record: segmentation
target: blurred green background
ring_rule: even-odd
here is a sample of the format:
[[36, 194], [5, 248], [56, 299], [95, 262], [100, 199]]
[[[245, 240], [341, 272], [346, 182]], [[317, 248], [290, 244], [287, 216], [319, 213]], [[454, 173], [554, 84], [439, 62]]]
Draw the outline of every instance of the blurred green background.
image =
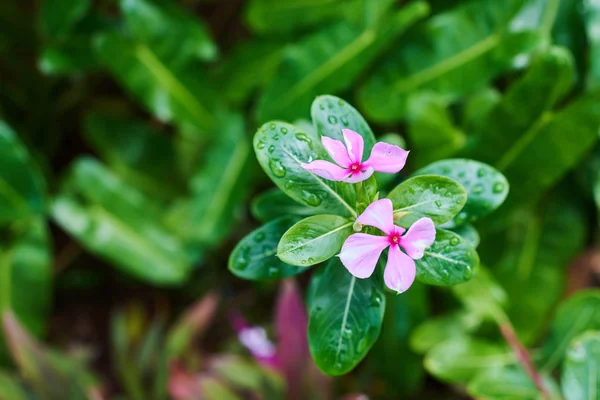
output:
[[[486, 384], [465, 386], [471, 366], [453, 366], [464, 354], [435, 352], [423, 366], [423, 354], [445, 339], [476, 335], [500, 342], [483, 313], [463, 298], [473, 294], [415, 286], [405, 295], [390, 298], [381, 338], [367, 358], [352, 374], [331, 381], [314, 372], [306, 381], [313, 393], [291, 392], [282, 375], [253, 362], [237, 338], [228, 316], [240, 312], [274, 338], [274, 311], [285, 288], [278, 280], [252, 282], [239, 279], [227, 270], [227, 257], [237, 242], [264, 219], [251, 199], [272, 186], [255, 161], [251, 138], [258, 127], [269, 120], [284, 120], [311, 130], [310, 105], [317, 95], [334, 94], [351, 103], [363, 114], [379, 138], [385, 134], [412, 150], [407, 173], [442, 158], [466, 157], [492, 164], [508, 178], [512, 189], [504, 206], [477, 225], [481, 237], [480, 256], [494, 281], [493, 289], [525, 346], [536, 347], [546, 332], [561, 297], [598, 284], [596, 208], [600, 201], [600, 153], [597, 147], [600, 115], [600, 2], [593, 0], [181, 0], [3, 0], [0, 9], [0, 307], [13, 310], [22, 326], [5, 319], [5, 335], [11, 342], [12, 356], [1, 346], [0, 399], [35, 398], [212, 399], [329, 398], [401, 398], [470, 398]], [[169, 383], [201, 374], [201, 389], [187, 397], [176, 397]], [[287, 288], [302, 297], [310, 271]], [[476, 354], [495, 354], [493, 345], [478, 343]], [[211, 294], [219, 305], [193, 304]], [[296, 213], [291, 205], [279, 204], [278, 213]], [[600, 329], [600, 317], [595, 316], [585, 328]], [[190, 308], [199, 312], [198, 320], [183, 312]], [[487, 393], [479, 398], [505, 398]]]

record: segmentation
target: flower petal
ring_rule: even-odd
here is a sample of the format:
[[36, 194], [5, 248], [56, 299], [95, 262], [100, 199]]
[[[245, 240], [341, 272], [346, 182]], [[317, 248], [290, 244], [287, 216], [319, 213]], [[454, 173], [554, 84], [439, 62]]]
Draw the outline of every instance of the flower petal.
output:
[[375, 171], [374, 170], [374, 169], [370, 167], [365, 170], [365, 171], [353, 174], [349, 177], [345, 179], [344, 178], [344, 182], [351, 183], [355, 183], [363, 181], [371, 177]]
[[321, 160], [317, 160], [310, 163], [301, 165], [304, 169], [313, 173], [314, 174], [329, 180], [339, 181], [343, 180], [351, 174], [345, 169], [335, 164], [327, 161]]
[[369, 159], [363, 163], [364, 166], [373, 167], [375, 171], [387, 173], [398, 173], [404, 166], [409, 152], [397, 146], [382, 142], [378, 142], [374, 146], [371, 152]]
[[345, 143], [348, 151], [348, 154], [352, 162], [362, 162], [363, 153], [364, 149], [364, 142], [362, 136], [356, 132], [348, 129], [343, 129], [342, 131], [344, 138]]
[[361, 224], [376, 227], [388, 235], [396, 231], [393, 221], [393, 206], [390, 199], [384, 198], [371, 203], [355, 221]]
[[321, 139], [323, 145], [325, 149], [332, 159], [340, 166], [345, 168], [349, 168], [352, 163], [352, 161], [348, 155], [348, 151], [346, 147], [341, 141], [335, 140], [325, 136], [324, 135]]
[[419, 259], [423, 257], [425, 249], [430, 246], [435, 241], [436, 231], [433, 221], [429, 218], [421, 218], [413, 223], [407, 232], [401, 238], [400, 244], [409, 256], [413, 259]]
[[356, 233], [348, 237], [345, 242], [339, 255], [341, 261], [351, 274], [358, 278], [364, 279], [370, 276], [373, 272], [380, 256], [382, 252], [389, 244], [387, 237], [383, 236], [377, 236], [360, 233]]
[[414, 281], [416, 273], [416, 269], [414, 261], [407, 255], [403, 253], [397, 245], [389, 247], [388, 258], [384, 273], [384, 282], [389, 288], [400, 293], [404, 292], [411, 286]]

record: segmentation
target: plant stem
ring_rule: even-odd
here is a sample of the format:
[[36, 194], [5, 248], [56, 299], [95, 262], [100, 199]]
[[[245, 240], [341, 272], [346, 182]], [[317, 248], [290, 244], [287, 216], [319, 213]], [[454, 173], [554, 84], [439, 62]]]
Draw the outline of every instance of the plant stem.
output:
[[518, 338], [510, 321], [506, 320], [498, 325], [503, 336], [516, 356], [518, 361], [540, 392], [543, 398], [547, 400], [551, 400], [551, 397], [546, 388], [539, 373], [531, 361], [531, 357], [528, 351], [521, 343]]
[[358, 204], [360, 204], [362, 200], [362, 191], [363, 187], [362, 186], [362, 182], [359, 182], [355, 184], [357, 196], [357, 212], [358, 210]]
[[8, 249], [4, 252], [0, 252], [0, 312], [3, 313], [11, 308], [11, 276], [12, 268], [11, 257], [11, 253]]

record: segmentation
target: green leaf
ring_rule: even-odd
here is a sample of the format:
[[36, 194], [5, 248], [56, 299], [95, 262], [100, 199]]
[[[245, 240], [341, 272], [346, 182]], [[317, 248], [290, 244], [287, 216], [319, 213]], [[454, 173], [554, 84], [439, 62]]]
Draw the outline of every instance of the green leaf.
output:
[[550, 332], [548, 337], [544, 342], [542, 346], [543, 361], [541, 365], [543, 370], [550, 371], [557, 367], [565, 355], [569, 345], [574, 338], [579, 335], [588, 330], [600, 330], [600, 291], [596, 290], [588, 290], [577, 293], [564, 302], [558, 309], [550, 328]]
[[471, 138], [466, 153], [471, 157], [493, 165], [500, 168], [507, 165], [512, 153], [522, 150], [522, 146], [527, 142], [525, 133], [535, 131], [535, 125], [544, 113], [550, 110], [568, 93], [574, 82], [574, 72], [572, 56], [564, 49], [557, 47], [553, 47], [536, 58], [527, 72], [522, 78], [512, 85], [502, 99], [487, 115], [481, 125], [481, 130]]
[[128, 186], [98, 162], [91, 159], [80, 159], [73, 167], [65, 186], [52, 205], [52, 216], [54, 221], [71, 235], [89, 251], [107, 260], [124, 271], [152, 283], [163, 285], [181, 283], [190, 271], [192, 261], [197, 257], [159, 223], [161, 215], [158, 208], [140, 193]]
[[508, 195], [509, 187], [507, 180], [500, 172], [488, 165], [477, 161], [465, 159], [450, 159], [439, 161], [417, 171], [413, 175], [433, 174], [442, 175], [450, 178], [461, 184], [467, 191], [468, 195], [466, 203], [463, 209], [456, 217], [454, 221], [458, 226], [467, 221], [472, 222], [492, 212], [502, 204]]
[[[497, 369], [479, 374], [469, 382], [466, 389], [469, 394], [475, 398], [483, 400], [544, 400], [546, 399], [521, 367], [504, 367], [506, 368]], [[554, 381], [551, 377], [543, 375], [542, 380], [552, 399], [560, 399], [559, 389]]]
[[230, 271], [235, 275], [241, 278], [255, 280], [279, 279], [295, 275], [303, 272], [305, 268], [295, 266], [284, 263], [276, 256], [277, 251], [277, 247], [282, 236], [292, 225], [298, 221], [298, 217], [290, 216], [284, 216], [276, 219], [251, 232], [240, 241], [230, 255], [228, 266]]
[[600, 54], [600, 37], [598, 34], [597, 27], [600, 22], [600, 5], [594, 1], [585, 1], [585, 6], [583, 14], [584, 15], [585, 29], [586, 34], [589, 45], [589, 56], [588, 60], [589, 66], [589, 71], [588, 82], [590, 86], [597, 87], [600, 83], [600, 64], [599, 60]]
[[478, 232], [474, 226], [468, 223], [463, 224], [449, 229], [449, 230], [459, 235], [465, 239], [476, 249], [480, 242], [480, 236]]
[[251, 149], [250, 144], [245, 136], [244, 120], [240, 114], [230, 114], [221, 122], [219, 133], [214, 142], [203, 157], [204, 164], [200, 166], [190, 180], [190, 195], [178, 201], [169, 212], [167, 219], [168, 225], [186, 239], [203, 244], [214, 245], [218, 243], [229, 233], [229, 229], [233, 228], [236, 217], [236, 209], [241, 207], [246, 195], [250, 182], [248, 174], [250, 162]]
[[479, 264], [479, 257], [477, 253], [470, 243], [455, 233], [439, 229], [436, 232], [436, 238], [432, 246], [425, 250], [423, 258], [415, 260], [416, 268], [416, 279], [423, 283], [432, 285], [445, 286], [455, 285], [466, 282], [470, 279], [473, 271]]
[[461, 120], [461, 126], [464, 131], [470, 133], [479, 131], [483, 129], [485, 119], [490, 111], [501, 101], [501, 95], [499, 91], [492, 87], [485, 87], [475, 92], [467, 99], [462, 111]]
[[505, 315], [503, 309], [508, 304], [508, 296], [502, 287], [495, 280], [488, 270], [480, 267], [469, 282], [456, 286], [452, 288], [454, 294], [464, 305], [466, 309], [479, 316], [488, 318], [493, 321], [500, 321]]
[[335, 96], [325, 95], [316, 97], [311, 106], [311, 115], [313, 123], [319, 135], [328, 137], [344, 142], [342, 129], [350, 129], [358, 133], [363, 137], [364, 143], [364, 154], [363, 158], [366, 159], [376, 141], [374, 134], [369, 125], [358, 111], [351, 105], [342, 99]]
[[561, 382], [563, 394], [566, 400], [580, 400], [593, 399], [597, 398], [600, 393], [600, 332], [596, 331], [592, 332], [590, 331], [576, 338], [570, 343], [563, 366]]
[[173, 122], [188, 130], [192, 129], [196, 132], [206, 132], [215, 127], [216, 121], [215, 111], [217, 104], [204, 74], [199, 69], [197, 65], [187, 65], [175, 64], [175, 60], [167, 58], [173, 52], [169, 49], [156, 48], [147, 43], [133, 40], [119, 33], [106, 33], [98, 36], [95, 41], [95, 47], [99, 57], [125, 89], [142, 105], [159, 119], [166, 122]]
[[215, 74], [215, 79], [219, 82], [220, 92], [229, 102], [235, 105], [242, 105], [256, 89], [262, 88], [272, 80], [281, 62], [285, 47], [284, 42], [261, 39], [253, 39], [241, 42], [234, 47]]
[[45, 35], [51, 38], [55, 38], [67, 35], [77, 22], [81, 20], [91, 7], [92, 3], [90, 0], [49, 0], [42, 3], [40, 11], [40, 23], [42, 31]]
[[464, 133], [456, 127], [448, 110], [448, 106], [442, 97], [433, 92], [424, 91], [414, 94], [409, 98], [407, 108], [408, 133], [414, 156], [412, 160], [417, 167], [452, 155], [463, 146], [466, 138]]
[[[316, 1], [310, 0], [288, 0], [284, 1], [272, 0], [251, 0], [246, 8], [245, 17], [246, 21], [253, 31], [259, 34], [283, 34], [296, 32], [327, 20], [331, 20], [337, 17], [348, 5], [348, 0], [342, 0]], [[356, 0], [352, 0], [355, 4]]]
[[288, 48], [274, 80], [261, 98], [258, 105], [258, 120], [263, 121], [275, 118], [289, 120], [304, 117], [304, 111], [309, 107], [315, 96], [325, 93], [338, 93], [349, 88], [357, 78], [371, 63], [387, 44], [428, 13], [428, 8], [425, 2], [412, 2], [399, 11], [395, 12], [389, 19], [375, 27], [361, 29], [346, 21], [331, 25]]
[[84, 123], [86, 138], [107, 163], [123, 180], [150, 195], [165, 200], [171, 199], [176, 195], [182, 194], [184, 188], [173, 142], [163, 133], [155, 131], [146, 123], [139, 120], [113, 116], [105, 114], [94, 113], [87, 116]]
[[264, 223], [279, 217], [288, 215], [307, 216], [326, 213], [326, 211], [322, 205], [318, 207], [309, 207], [301, 204], [292, 199], [278, 188], [274, 188], [266, 191], [254, 198], [251, 204], [251, 213], [254, 218]]
[[0, 399], [13, 400], [29, 400], [30, 398], [28, 394], [16, 377], [11, 376], [8, 372], [0, 371]]
[[479, 327], [482, 321], [479, 315], [462, 310], [458, 312], [449, 313], [439, 316], [430, 318], [415, 329], [412, 333], [409, 340], [410, 348], [417, 353], [424, 354], [437, 345], [448, 340], [458, 338], [465, 338], [477, 328]]
[[510, 69], [513, 65], [516, 58], [533, 50], [539, 44], [539, 36], [533, 32], [512, 32], [507, 29], [510, 19], [522, 4], [524, 0], [515, 0], [496, 2], [478, 0], [469, 2], [452, 10], [435, 16], [426, 22], [407, 39], [406, 45], [393, 49], [359, 92], [359, 102], [361, 107], [370, 118], [379, 122], [392, 122], [401, 120], [406, 114], [408, 97], [415, 92], [423, 90], [432, 90], [440, 94], [444, 100], [451, 102], [483, 86], [501, 73]]
[[0, 226], [13, 222], [23, 221], [44, 213], [44, 182], [40, 172], [23, 145], [10, 127], [0, 120]]
[[474, 339], [466, 337], [458, 337], [460, 338], [451, 339], [441, 343], [432, 348], [426, 355], [424, 363], [427, 371], [437, 378], [445, 382], [452, 383], [465, 383], [484, 371], [496, 369], [500, 368], [504, 366], [516, 363], [514, 356], [508, 348], [497, 344], [479, 339]]
[[265, 172], [281, 190], [293, 199], [302, 204], [312, 207], [317, 207], [321, 206], [330, 212], [345, 216], [355, 216], [356, 193], [352, 185], [342, 182], [329, 181], [303, 169], [300, 165], [319, 159], [330, 159], [317, 135], [305, 132], [292, 125], [282, 122], [274, 121], [263, 125], [256, 133], [254, 139], [254, 147], [258, 161]]
[[302, 220], [294, 225], [284, 234], [279, 243], [277, 250], [277, 257], [288, 264], [307, 267], [327, 260], [337, 254], [338, 254], [345, 240], [354, 232], [352, 226], [354, 222], [342, 217], [333, 215], [316, 215]]
[[467, 194], [465, 190], [458, 182], [446, 177], [435, 175], [423, 175], [408, 179], [397, 186], [387, 196], [393, 203], [395, 212], [410, 212], [400, 220], [400, 224], [407, 227], [420, 218], [425, 217], [431, 218], [436, 225], [444, 223], [452, 219], [463, 207], [467, 199]]
[[353, 369], [365, 356], [379, 335], [385, 309], [385, 297], [382, 291], [382, 285], [380, 280], [373, 277], [369, 279], [358, 279], [351, 275], [336, 257], [326, 265], [310, 304], [308, 334], [309, 348], [316, 365], [325, 373], [329, 375], [342, 375]]

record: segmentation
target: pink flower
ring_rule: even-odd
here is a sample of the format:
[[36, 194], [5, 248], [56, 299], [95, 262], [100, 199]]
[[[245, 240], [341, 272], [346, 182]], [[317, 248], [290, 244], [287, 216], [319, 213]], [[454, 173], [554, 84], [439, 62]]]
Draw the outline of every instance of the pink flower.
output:
[[413, 223], [409, 230], [404, 233], [406, 229], [393, 225], [393, 207], [390, 199], [381, 199], [369, 205], [356, 221], [361, 224], [375, 227], [384, 232], [387, 236], [377, 236], [361, 233], [354, 234], [347, 238], [339, 256], [342, 262], [352, 275], [358, 278], [366, 278], [372, 275], [381, 254], [389, 246], [388, 258], [384, 273], [385, 284], [391, 289], [400, 293], [406, 291], [414, 281], [416, 270], [414, 260], [422, 258], [424, 254], [424, 250], [433, 243], [436, 233], [433, 221], [428, 218], [422, 218]]
[[336, 164], [323, 160], [318, 160], [302, 165], [303, 168], [326, 179], [351, 183], [356, 183], [368, 179], [374, 172], [397, 173], [404, 167], [409, 152], [397, 146], [382, 142], [376, 143], [373, 147], [369, 158], [363, 162], [364, 141], [361, 135], [349, 129], [342, 129], [345, 145], [340, 141], [323, 136], [321, 140], [325, 149]]

